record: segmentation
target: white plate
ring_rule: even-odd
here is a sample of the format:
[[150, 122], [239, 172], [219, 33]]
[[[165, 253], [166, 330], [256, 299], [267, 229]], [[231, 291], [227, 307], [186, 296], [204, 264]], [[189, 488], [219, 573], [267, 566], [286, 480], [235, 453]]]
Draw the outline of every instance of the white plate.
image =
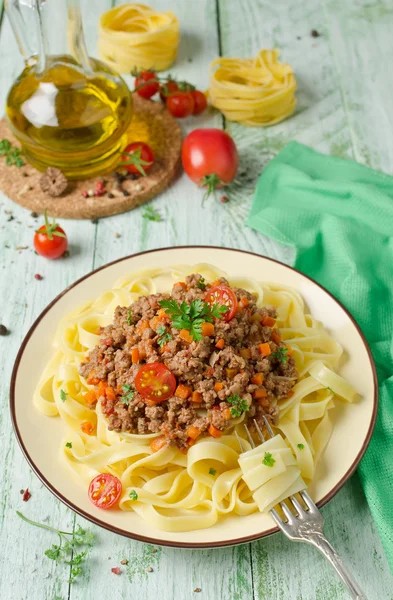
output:
[[211, 263], [232, 276], [241, 275], [295, 287], [304, 298], [313, 316], [320, 320], [345, 350], [346, 361], [339, 372], [363, 394], [361, 400], [352, 404], [341, 402], [333, 409], [334, 431], [323, 458], [318, 466], [311, 493], [320, 506], [333, 497], [354, 471], [365, 451], [371, 437], [377, 410], [377, 379], [371, 354], [363, 335], [353, 318], [337, 300], [318, 284], [290, 267], [262, 256], [237, 250], [209, 247], [180, 247], [151, 251], [131, 256], [107, 265], [87, 275], [65, 290], [43, 311], [26, 336], [16, 359], [11, 382], [11, 413], [16, 436], [27, 460], [39, 478], [61, 501], [84, 517], [103, 527], [120, 534], [151, 543], [181, 547], [215, 547], [247, 542], [271, 534], [277, 530], [270, 516], [258, 513], [247, 516], [233, 516], [221, 520], [214, 526], [208, 529], [182, 533], [170, 533], [156, 530], [132, 512], [98, 510], [90, 503], [85, 489], [58, 460], [59, 442], [63, 434], [63, 422], [58, 418], [45, 417], [34, 408], [32, 398], [39, 376], [52, 353], [51, 342], [58, 322], [71, 308], [97, 296], [107, 289], [120, 277], [143, 268], [157, 268], [180, 264], [191, 265], [202, 262]]

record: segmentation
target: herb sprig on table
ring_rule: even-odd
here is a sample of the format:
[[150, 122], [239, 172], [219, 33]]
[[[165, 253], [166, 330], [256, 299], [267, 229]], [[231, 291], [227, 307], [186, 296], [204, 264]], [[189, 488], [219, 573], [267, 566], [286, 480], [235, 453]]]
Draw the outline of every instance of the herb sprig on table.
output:
[[160, 222], [163, 220], [161, 215], [158, 210], [157, 210], [150, 206], [147, 206], [143, 213], [142, 212], [142, 217], [147, 220], [158, 222]]
[[221, 319], [225, 313], [229, 310], [227, 306], [216, 304], [212, 306], [200, 299], [193, 300], [190, 305], [183, 301], [180, 305], [175, 299], [170, 300], [163, 300], [159, 302], [160, 306], [166, 310], [166, 314], [171, 318], [172, 326], [176, 329], [180, 330], [184, 329], [189, 331], [194, 341], [198, 341], [202, 339], [202, 324], [205, 322], [213, 323], [213, 318]]
[[59, 538], [59, 544], [52, 544], [51, 548], [47, 549], [44, 553], [49, 559], [54, 560], [58, 563], [62, 562], [64, 564], [71, 566], [69, 583], [74, 583], [79, 575], [83, 574], [83, 569], [82, 565], [86, 558], [90, 548], [95, 544], [95, 536], [89, 529], [85, 529], [78, 525], [75, 531], [71, 532], [64, 532], [44, 524], [30, 520], [18, 511], [16, 511], [18, 516], [26, 522], [30, 524], [53, 532], [57, 534]]
[[7, 139], [2, 139], [0, 142], [0, 156], [6, 156], [6, 164], [9, 166], [15, 166], [20, 167], [25, 164], [21, 156], [22, 152], [17, 148], [11, 144], [11, 142]]

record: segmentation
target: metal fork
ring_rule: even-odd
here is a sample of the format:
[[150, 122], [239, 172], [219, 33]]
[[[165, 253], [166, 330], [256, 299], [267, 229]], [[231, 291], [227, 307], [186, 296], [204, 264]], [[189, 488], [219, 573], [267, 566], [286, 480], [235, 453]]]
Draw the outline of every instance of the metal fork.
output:
[[[274, 507], [270, 512], [274, 520], [283, 533], [291, 540], [297, 542], [303, 542], [311, 544], [319, 550], [329, 561], [333, 566], [341, 579], [348, 589], [353, 599], [358, 600], [367, 600], [366, 596], [342, 561], [336, 551], [324, 536], [323, 531], [323, 518], [319, 510], [307, 492], [303, 490], [299, 493], [306, 506], [305, 509], [295, 496], [291, 495], [287, 500], [291, 507], [291, 510], [285, 502], [280, 502], [280, 506], [287, 520], [282, 519]], [[247, 435], [252, 448], [257, 447], [246, 424], [244, 424]], [[262, 443], [266, 441], [264, 436], [255, 419], [254, 424]], [[264, 415], [263, 417], [266, 427], [271, 437], [275, 436], [268, 421]], [[236, 431], [235, 433], [240, 446], [241, 452], [245, 451], [244, 446], [240, 437]]]

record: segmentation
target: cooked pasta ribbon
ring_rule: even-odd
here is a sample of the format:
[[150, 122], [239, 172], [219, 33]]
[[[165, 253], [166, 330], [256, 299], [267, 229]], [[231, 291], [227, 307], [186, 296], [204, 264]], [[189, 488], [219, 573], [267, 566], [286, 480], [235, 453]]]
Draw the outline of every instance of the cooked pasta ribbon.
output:
[[168, 69], [172, 64], [176, 56], [180, 37], [178, 18], [171, 12], [159, 12], [145, 5], [129, 3], [118, 6], [102, 14], [99, 24], [98, 48], [100, 56], [105, 62], [121, 73], [130, 73], [135, 69], [141, 70], [152, 69], [159, 71]]
[[209, 97], [212, 105], [222, 112], [228, 120], [236, 121], [249, 126], [270, 126], [283, 120], [294, 112], [296, 103], [295, 99], [296, 81], [291, 65], [278, 62], [279, 50], [261, 50], [255, 58], [245, 59], [220, 57], [212, 61], [210, 68], [210, 80]]
[[[225, 514], [247, 515], [259, 510], [266, 511], [282, 499], [304, 487], [315, 476], [315, 468], [331, 436], [333, 425], [329, 413], [336, 399], [355, 400], [356, 391], [335, 371], [339, 364], [342, 348], [308, 312], [303, 300], [294, 289], [271, 283], [263, 283], [241, 276], [232, 278], [212, 265], [202, 263], [192, 266], [178, 265], [164, 269], [146, 269], [121, 277], [111, 289], [76, 309], [60, 320], [55, 334], [53, 355], [40, 377], [33, 398], [35, 407], [46, 416], [60, 416], [65, 426], [65, 434], [61, 444], [61, 457], [87, 489], [91, 479], [100, 473], [111, 473], [121, 480], [123, 491], [119, 506], [122, 511], [133, 511], [156, 528], [173, 532], [188, 531], [212, 526]], [[234, 430], [227, 431], [221, 438], [201, 437], [184, 456], [176, 447], [164, 447], [153, 454], [150, 443], [159, 433], [140, 435], [110, 431], [99, 402], [94, 410], [86, 404], [85, 394], [91, 387], [79, 373], [80, 364], [99, 341], [99, 328], [111, 322], [117, 305], [128, 306], [141, 296], [170, 291], [172, 284], [197, 271], [209, 282], [225, 276], [232, 285], [244, 287], [255, 296], [258, 306], [275, 306], [277, 313], [277, 325], [286, 344], [292, 348], [299, 376], [290, 398], [280, 401], [280, 418], [273, 438], [252, 450], [239, 419], [234, 425], [246, 451], [241, 452]], [[272, 467], [262, 463], [266, 452], [270, 452], [275, 462]], [[85, 434], [80, 425], [88, 421], [94, 427], [91, 435]]]

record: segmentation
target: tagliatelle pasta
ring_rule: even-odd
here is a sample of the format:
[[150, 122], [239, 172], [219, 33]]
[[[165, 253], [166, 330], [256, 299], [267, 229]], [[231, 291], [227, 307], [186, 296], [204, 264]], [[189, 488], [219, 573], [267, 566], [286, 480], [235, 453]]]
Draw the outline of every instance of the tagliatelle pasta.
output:
[[159, 12], [145, 5], [129, 3], [118, 6], [106, 12], [100, 17], [99, 28], [98, 46], [100, 57], [113, 68], [121, 73], [130, 73], [134, 69], [152, 69], [159, 71], [168, 69], [172, 64], [176, 56], [180, 37], [178, 18], [171, 12]]
[[261, 50], [255, 58], [246, 59], [221, 57], [214, 60], [210, 66], [210, 80], [209, 97], [212, 105], [222, 112], [228, 120], [236, 121], [249, 126], [270, 126], [283, 120], [294, 112], [296, 102], [295, 99], [296, 81], [291, 65], [278, 62], [279, 50]]
[[[306, 310], [303, 300], [295, 290], [274, 284], [262, 283], [243, 277], [227, 277], [231, 285], [242, 287], [254, 295], [259, 306], [274, 306], [277, 312], [277, 323], [283, 339], [293, 351], [299, 378], [292, 390], [293, 394], [279, 403], [280, 415], [274, 438], [252, 450], [241, 424], [245, 414], [234, 420], [233, 428], [217, 439], [210, 436], [202, 437], [184, 454], [175, 446], [165, 446], [153, 453], [150, 444], [160, 433], [141, 435], [110, 431], [99, 401], [94, 409], [86, 404], [85, 395], [92, 387], [79, 373], [79, 367], [88, 353], [100, 340], [98, 329], [111, 323], [116, 306], [128, 306], [142, 296], [170, 290], [174, 282], [183, 281], [188, 274], [199, 273], [209, 282], [226, 275], [211, 265], [199, 264], [141, 271], [120, 278], [111, 289], [68, 314], [59, 322], [54, 341], [55, 351], [38, 382], [33, 401], [38, 410], [48, 416], [60, 416], [65, 425], [65, 434], [61, 444], [61, 458], [75, 473], [87, 490], [90, 480], [100, 473], [110, 473], [121, 480], [123, 492], [118, 505], [122, 511], [134, 511], [156, 528], [174, 532], [195, 530], [213, 526], [223, 514], [235, 514], [245, 516], [258, 510], [267, 511], [290, 493], [296, 493], [313, 479], [316, 465], [329, 441], [333, 426], [329, 413], [336, 398], [353, 401], [357, 392], [336, 372], [343, 349]], [[80, 428], [85, 421], [92, 424], [93, 432], [90, 436]], [[235, 431], [241, 436], [245, 451], [241, 452]], [[263, 462], [267, 452], [272, 458], [270, 465]]]

